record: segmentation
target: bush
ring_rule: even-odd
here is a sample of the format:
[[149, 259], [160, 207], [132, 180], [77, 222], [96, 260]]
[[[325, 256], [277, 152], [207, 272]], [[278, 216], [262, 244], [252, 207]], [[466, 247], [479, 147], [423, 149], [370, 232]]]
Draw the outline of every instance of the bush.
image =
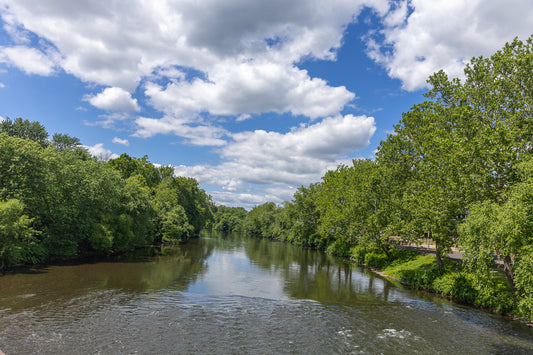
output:
[[387, 273], [392, 276], [415, 287], [419, 287], [432, 290], [435, 279], [443, 274], [444, 270], [437, 269], [435, 257], [431, 255], [421, 256], [423, 255], [419, 255], [408, 262], [402, 263], [394, 262], [396, 263], [391, 264]]
[[340, 239], [336, 239], [334, 242], [328, 245], [326, 250], [332, 254], [344, 257], [349, 257], [350, 253], [350, 248], [348, 244], [344, 241]]
[[364, 263], [369, 266], [374, 267], [381, 269], [385, 268], [390, 262], [386, 254], [382, 253], [375, 252], [366, 253], [364, 257]]
[[365, 256], [368, 251], [366, 248], [360, 245], [356, 245], [350, 249], [350, 257], [360, 263], [365, 263]]
[[514, 298], [508, 284], [504, 282], [498, 282], [498, 280], [493, 277], [489, 277], [477, 281], [476, 286], [478, 290], [478, 296], [475, 303], [483, 307], [496, 310], [500, 313], [504, 314], [512, 312], [514, 308]]
[[449, 295], [456, 300], [470, 304], [474, 303], [478, 297], [479, 292], [474, 286], [473, 278], [472, 275], [467, 274], [460, 272], [462, 273], [448, 273], [434, 280], [433, 285], [434, 290], [440, 293]]

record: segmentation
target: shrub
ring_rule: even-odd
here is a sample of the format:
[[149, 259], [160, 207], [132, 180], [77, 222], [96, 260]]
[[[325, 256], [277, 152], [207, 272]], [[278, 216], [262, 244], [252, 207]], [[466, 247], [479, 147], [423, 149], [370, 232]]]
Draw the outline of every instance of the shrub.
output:
[[460, 272], [462, 273], [448, 273], [434, 280], [433, 285], [434, 290], [440, 293], [449, 295], [456, 300], [470, 304], [474, 303], [478, 297], [479, 292], [474, 286], [473, 278], [472, 275], [467, 274]]
[[350, 253], [350, 248], [348, 244], [344, 241], [340, 239], [336, 239], [334, 242], [328, 245], [326, 250], [332, 254], [344, 257], [349, 257]]
[[381, 269], [385, 268], [390, 262], [386, 254], [383, 253], [371, 252], [369, 253], [368, 253], [364, 256], [364, 260], [365, 264], [369, 266], [374, 267]]

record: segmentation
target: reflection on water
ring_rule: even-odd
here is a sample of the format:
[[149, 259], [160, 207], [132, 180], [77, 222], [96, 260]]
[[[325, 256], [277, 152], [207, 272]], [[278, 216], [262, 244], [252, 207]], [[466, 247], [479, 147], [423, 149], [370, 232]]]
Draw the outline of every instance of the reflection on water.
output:
[[323, 353], [531, 353], [533, 349], [533, 330], [522, 325], [474, 309], [456, 305], [444, 299], [402, 288], [335, 257], [282, 243], [247, 239], [237, 235], [218, 236], [192, 241], [185, 245], [152, 249], [115, 259], [74, 265], [51, 266], [8, 273], [0, 277], [0, 348], [7, 354], [48, 353]]

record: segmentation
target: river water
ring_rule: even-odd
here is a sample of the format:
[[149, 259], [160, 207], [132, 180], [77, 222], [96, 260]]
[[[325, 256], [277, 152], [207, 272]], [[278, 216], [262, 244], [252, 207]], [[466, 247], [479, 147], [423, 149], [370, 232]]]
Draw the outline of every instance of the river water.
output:
[[533, 329], [498, 316], [455, 304], [445, 299], [404, 288], [340, 259], [318, 252], [268, 240], [254, 240], [230, 235], [193, 240], [185, 245], [148, 250], [110, 260], [18, 270], [0, 276], [0, 349], [6, 354], [191, 354], [195, 353], [232, 354], [279, 354], [290, 353], [313, 354], [349, 353], [394, 354], [448, 354], [533, 353]]

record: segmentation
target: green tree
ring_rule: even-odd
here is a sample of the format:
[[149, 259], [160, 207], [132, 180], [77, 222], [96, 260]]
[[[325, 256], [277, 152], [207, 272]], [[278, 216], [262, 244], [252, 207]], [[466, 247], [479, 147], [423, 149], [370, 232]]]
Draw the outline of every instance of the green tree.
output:
[[143, 177], [150, 188], [153, 188], [162, 182], [166, 178], [173, 177], [174, 173], [172, 166], [163, 166], [157, 167], [149, 161], [146, 155], [141, 158], [132, 157], [125, 153], [124, 153], [118, 158], [109, 160], [108, 163], [111, 167], [120, 172], [123, 178], [126, 179], [134, 175], [139, 175]]
[[211, 198], [204, 190], [199, 188], [198, 183], [195, 179], [184, 177], [176, 177], [173, 181], [173, 188], [176, 188], [178, 192], [178, 202], [185, 209], [189, 224], [194, 227], [194, 234], [198, 235], [202, 229], [206, 226], [206, 224], [212, 220], [213, 216], [211, 208], [212, 205]]
[[161, 233], [163, 242], [177, 243], [188, 239], [191, 235], [194, 230], [194, 227], [188, 223], [187, 216], [184, 209], [181, 205], [174, 205], [171, 209], [166, 211], [162, 216], [161, 221]]
[[277, 224], [276, 222], [279, 209], [274, 202], [267, 202], [253, 208], [248, 214], [244, 223], [244, 232], [252, 236], [257, 237], [271, 238], [275, 237], [275, 232]]
[[85, 151], [82, 147], [80, 140], [76, 137], [73, 137], [66, 134], [55, 133], [52, 139], [51, 144], [55, 149], [58, 153], [65, 151], [76, 151], [77, 149], [81, 149]]
[[38, 233], [31, 228], [32, 219], [24, 214], [24, 207], [23, 203], [15, 199], [11, 199], [6, 201], [0, 201], [0, 271], [7, 265], [10, 265], [25, 261], [23, 255], [23, 250], [27, 244], [31, 242], [32, 238]]
[[533, 279], [533, 216], [533, 157], [518, 165], [519, 182], [510, 187], [502, 197], [503, 203], [486, 200], [472, 205], [465, 223], [459, 228], [465, 250], [465, 260], [472, 271], [482, 279], [487, 276], [492, 265], [492, 256], [495, 252], [503, 261], [505, 274], [510, 287], [514, 294], [521, 311], [529, 317], [533, 316], [533, 283], [529, 282]]
[[284, 207], [287, 211], [290, 221], [290, 228], [288, 240], [294, 244], [308, 246], [316, 248], [323, 248], [325, 245], [325, 238], [322, 238], [318, 232], [320, 213], [317, 208], [316, 201], [322, 186], [319, 182], [315, 184], [310, 184], [307, 188], [303, 186], [296, 191], [293, 196], [293, 202], [287, 203]]
[[384, 181], [381, 177], [380, 167], [372, 160], [353, 160], [353, 167], [341, 166], [335, 171], [327, 173], [323, 179], [322, 186], [317, 198], [317, 208], [320, 213], [320, 227], [322, 235], [331, 235], [335, 240], [336, 245], [331, 248], [338, 248], [343, 253], [347, 253], [347, 249], [358, 246], [369, 251], [378, 250], [386, 254], [389, 259], [393, 258], [390, 247], [388, 228], [390, 222], [389, 207], [389, 191], [385, 189]]
[[[462, 111], [452, 107], [446, 107], [439, 102], [427, 101], [414, 106], [411, 110], [404, 114], [400, 123], [396, 128], [397, 135], [402, 136], [410, 145], [409, 153], [413, 156], [408, 160], [411, 164], [410, 178], [406, 181], [405, 190], [402, 197], [402, 202], [410, 214], [403, 219], [403, 233], [413, 241], [423, 236], [432, 239], [435, 243], [438, 269], [443, 267], [443, 257], [449, 251], [455, 240], [457, 226], [466, 212], [466, 207], [473, 197], [468, 187], [464, 185], [462, 177], [469, 168], [463, 165], [459, 157], [466, 145], [461, 130], [457, 129], [459, 125]], [[431, 77], [430, 82], [435, 78]]]
[[229, 207], [222, 205], [214, 207], [215, 212], [214, 214], [213, 229], [217, 231], [228, 232], [233, 231], [238, 232], [242, 231], [244, 219], [246, 218], [247, 212], [243, 207]]
[[0, 122], [0, 132], [5, 132], [7, 135], [30, 140], [37, 142], [41, 147], [46, 147], [49, 145], [48, 138], [48, 134], [44, 126], [42, 126], [38, 121], [31, 122], [23, 119], [19, 117], [12, 121], [9, 117]]

